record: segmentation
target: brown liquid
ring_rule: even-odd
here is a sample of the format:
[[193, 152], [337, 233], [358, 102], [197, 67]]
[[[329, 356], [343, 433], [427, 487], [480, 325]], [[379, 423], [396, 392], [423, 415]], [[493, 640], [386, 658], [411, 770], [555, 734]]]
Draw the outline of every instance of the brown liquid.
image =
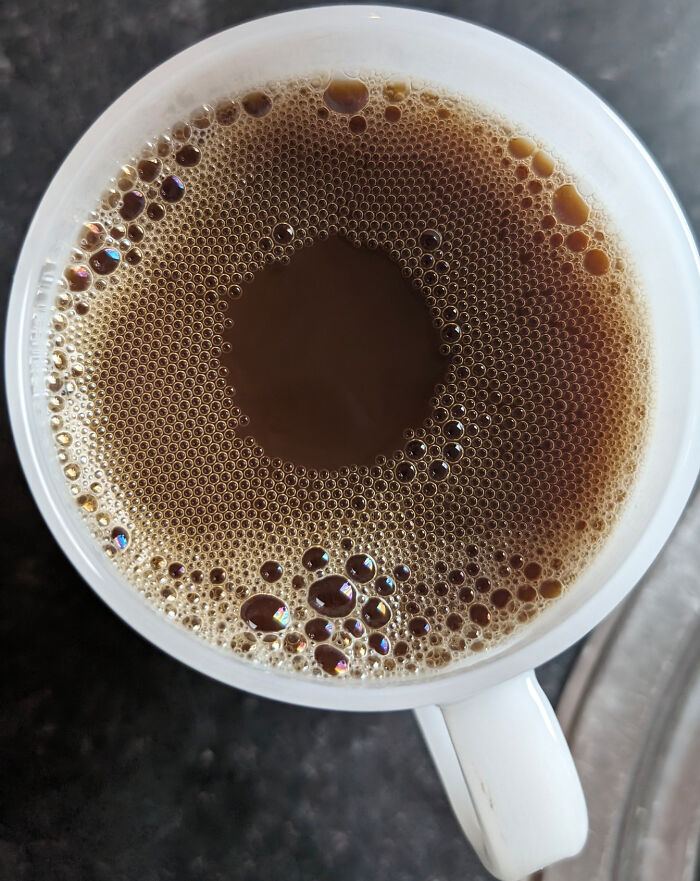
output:
[[300, 251], [288, 265], [273, 263], [260, 272], [242, 297], [234, 302], [229, 314], [235, 323], [223, 336], [232, 349], [221, 356], [231, 384], [237, 391], [237, 403], [250, 418], [249, 431], [271, 456], [277, 456], [314, 469], [333, 469], [349, 463], [371, 465], [378, 453], [389, 453], [402, 443], [402, 432], [407, 425], [418, 424], [428, 415], [430, 396], [446, 368], [446, 359], [439, 354], [439, 339], [423, 301], [384, 253], [354, 246], [335, 237]]
[[603, 214], [577, 191], [573, 176], [555, 162], [546, 146], [456, 97], [417, 83], [368, 77], [361, 80], [303, 81], [227, 98], [197, 110], [118, 172], [101, 205], [76, 234], [77, 247], [55, 302], [47, 386], [49, 417], [58, 456], [77, 508], [120, 571], [156, 609], [213, 644], [268, 664], [321, 676], [405, 676], [440, 668], [505, 641], [573, 585], [616, 524], [643, 451], [650, 400], [649, 340], [643, 299]]

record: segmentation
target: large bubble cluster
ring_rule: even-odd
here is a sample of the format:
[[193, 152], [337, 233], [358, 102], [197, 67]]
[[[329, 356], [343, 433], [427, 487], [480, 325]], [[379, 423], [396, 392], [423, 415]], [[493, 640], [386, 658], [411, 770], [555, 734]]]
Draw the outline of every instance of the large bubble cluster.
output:
[[[315, 77], [224, 98], [179, 121], [120, 169], [77, 236], [55, 299], [46, 388], [50, 425], [70, 492], [90, 529], [127, 580], [164, 614], [211, 643], [259, 662], [322, 677], [404, 677], [444, 667], [502, 642], [572, 585], [612, 529], [629, 491], [644, 444], [650, 404], [650, 346], [643, 298], [600, 209], [587, 201], [543, 145], [460, 98], [403, 78], [369, 76], [352, 82]], [[269, 455], [253, 436], [222, 363], [233, 304], [268, 263], [292, 261], [297, 250], [338, 235], [364, 248], [383, 249], [423, 299], [447, 367], [422, 424], [405, 425], [402, 443], [370, 464], [319, 471]]]

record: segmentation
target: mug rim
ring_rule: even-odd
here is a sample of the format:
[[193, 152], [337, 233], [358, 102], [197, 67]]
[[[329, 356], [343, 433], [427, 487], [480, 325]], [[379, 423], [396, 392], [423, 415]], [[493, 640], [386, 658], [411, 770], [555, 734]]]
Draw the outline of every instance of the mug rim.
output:
[[[554, 62], [525, 45], [479, 25], [435, 13], [399, 7], [359, 5], [313, 7], [280, 13], [235, 26], [198, 42], [163, 62], [115, 100], [78, 141], [54, 176], [35, 213], [24, 240], [12, 284], [6, 331], [6, 388], [11, 425], [24, 474], [45, 522], [77, 571], [96, 593], [130, 626], [165, 652], [213, 678], [265, 697], [313, 707], [366, 711], [411, 708], [436, 703], [449, 703], [538, 666], [579, 640], [629, 593], [665, 543], [682, 512], [700, 466], [700, 393], [695, 395], [695, 409], [686, 414], [682, 449], [660, 503], [626, 560], [590, 598], [531, 642], [514, 642], [507, 653], [491, 652], [472, 665], [447, 670], [440, 675], [365, 683], [339, 683], [276, 670], [226, 653], [173, 625], [112, 572], [106, 559], [101, 571], [80, 547], [82, 538], [61, 516], [31, 429], [28, 342], [29, 308], [37, 266], [33, 245], [49, 207], [57, 201], [72, 166], [121, 109], [149, 88], [150, 83], [212, 49], [295, 23], [300, 28], [321, 16], [338, 28], [369, 19], [410, 24], [417, 29], [427, 23], [463, 34], [472, 33], [495, 44], [497, 51], [516, 52], [545, 66], [559, 81], [586, 91], [587, 100], [598, 104], [605, 111], [629, 149], [637, 152], [659, 187], [676, 224], [675, 238], [683, 241], [688, 267], [692, 267], [696, 293], [700, 292], [700, 262], [688, 222], [668, 183], [641, 142], [619, 117], [592, 90]], [[688, 299], [689, 318], [696, 328], [700, 327], [697, 299]], [[698, 386], [697, 370], [689, 382]]]

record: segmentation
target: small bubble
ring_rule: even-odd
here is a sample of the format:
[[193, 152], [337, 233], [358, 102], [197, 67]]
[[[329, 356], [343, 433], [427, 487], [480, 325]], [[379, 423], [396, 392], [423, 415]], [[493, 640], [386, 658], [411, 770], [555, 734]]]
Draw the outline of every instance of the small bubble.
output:
[[226, 582], [226, 571], [220, 567], [216, 567], [211, 569], [209, 575], [209, 579], [212, 584], [220, 584]]
[[443, 432], [446, 437], [451, 440], [456, 440], [462, 437], [464, 433], [464, 426], [459, 420], [450, 420], [443, 427]]
[[385, 84], [383, 88], [383, 96], [390, 104], [397, 104], [403, 102], [408, 96], [410, 92], [410, 84], [406, 81], [390, 81]]

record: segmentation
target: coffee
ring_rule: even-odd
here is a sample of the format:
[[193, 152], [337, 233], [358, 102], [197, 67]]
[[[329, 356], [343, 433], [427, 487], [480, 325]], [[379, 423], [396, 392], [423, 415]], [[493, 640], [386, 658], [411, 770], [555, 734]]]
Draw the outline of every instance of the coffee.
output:
[[86, 523], [127, 580], [164, 614], [213, 644], [267, 664], [322, 675], [381, 678], [432, 671], [501, 643], [569, 589], [605, 541], [622, 510], [645, 446], [651, 401], [650, 339], [643, 295], [608, 219], [548, 150], [489, 111], [428, 85], [375, 75], [355, 79], [306, 78], [219, 100], [181, 120], [123, 167], [80, 232], [55, 302], [47, 403], [60, 463]]

